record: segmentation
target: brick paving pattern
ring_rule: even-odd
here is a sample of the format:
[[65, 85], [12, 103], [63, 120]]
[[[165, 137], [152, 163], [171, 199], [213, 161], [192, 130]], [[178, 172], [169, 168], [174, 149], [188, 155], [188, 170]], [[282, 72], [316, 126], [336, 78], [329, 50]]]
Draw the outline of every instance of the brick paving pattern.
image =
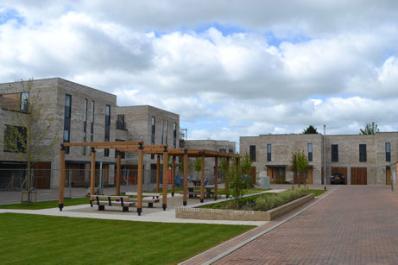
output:
[[314, 206], [268, 233], [260, 237], [220, 260], [215, 264], [362, 264], [398, 264], [398, 193], [392, 193], [387, 186], [347, 186], [339, 188]]

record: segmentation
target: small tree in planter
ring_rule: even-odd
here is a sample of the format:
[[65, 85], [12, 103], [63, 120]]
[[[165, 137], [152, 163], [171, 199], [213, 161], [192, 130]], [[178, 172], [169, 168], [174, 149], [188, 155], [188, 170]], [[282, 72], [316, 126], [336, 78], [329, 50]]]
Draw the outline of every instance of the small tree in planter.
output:
[[252, 180], [250, 176], [250, 172], [252, 167], [252, 162], [248, 154], [245, 154], [241, 159], [240, 166], [242, 173], [243, 177], [247, 180], [245, 180], [246, 184], [247, 187], [245, 188], [251, 187], [255, 184], [251, 182], [253, 181]]
[[294, 173], [295, 177], [298, 181], [298, 184], [300, 188], [300, 184], [305, 184], [306, 186], [306, 178], [305, 176], [308, 170], [309, 166], [308, 160], [303, 151], [297, 151], [299, 152], [294, 152], [292, 155], [292, 169]]
[[232, 195], [235, 199], [236, 207], [240, 206], [239, 205], [239, 198], [243, 195], [243, 191], [249, 187], [251, 182], [249, 178], [247, 176], [250, 171], [251, 167], [251, 161], [248, 155], [242, 157], [240, 162], [239, 165], [235, 165], [231, 166], [229, 172], [228, 171], [229, 179], [229, 184], [232, 194]]
[[194, 170], [198, 175], [198, 176], [200, 180], [200, 173], [202, 169], [202, 162], [203, 158], [201, 157], [199, 157], [195, 159], [194, 162], [193, 166]]

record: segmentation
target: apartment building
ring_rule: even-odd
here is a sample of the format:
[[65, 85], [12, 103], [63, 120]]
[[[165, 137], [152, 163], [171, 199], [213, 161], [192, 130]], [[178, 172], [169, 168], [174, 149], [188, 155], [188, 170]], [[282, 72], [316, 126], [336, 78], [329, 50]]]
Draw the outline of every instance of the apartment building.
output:
[[[179, 116], [175, 114], [149, 106], [117, 107], [115, 95], [59, 78], [51, 78], [38, 80], [0, 84], [0, 189], [17, 189], [23, 184], [26, 165], [26, 139], [13, 139], [12, 132], [19, 131], [21, 136], [30, 131], [35, 138], [28, 142], [34, 143], [34, 163], [33, 180], [35, 188], [58, 188], [58, 155], [61, 142], [105, 141], [126, 140], [142, 140], [146, 143], [165, 144], [178, 147], [179, 127]], [[76, 187], [86, 187], [89, 179], [89, 173], [90, 149], [82, 147], [66, 149], [67, 184]], [[110, 185], [114, 183], [115, 150], [106, 150], [97, 149], [96, 184], [100, 182], [104, 185]], [[123, 164], [126, 164], [125, 175], [128, 180], [134, 180], [134, 170], [129, 170], [127, 164], [134, 163], [134, 158], [126, 158]], [[148, 173], [145, 177], [145, 183], [151, 183], [151, 177]], [[151, 159], [145, 164], [145, 168], [151, 168]], [[15, 144], [10, 144], [10, 141], [22, 141]]]
[[[145, 144], [166, 145], [170, 148], [178, 148], [179, 146], [180, 130], [179, 123], [179, 115], [171, 112], [147, 105], [136, 106], [117, 107], [116, 112], [117, 116], [116, 129], [116, 141], [137, 140], [143, 141]], [[158, 157], [155, 155], [146, 155], [144, 158], [144, 189], [150, 189], [156, 182], [156, 164]], [[136, 183], [137, 170], [136, 155], [134, 154], [123, 154], [125, 159], [122, 163], [122, 173], [125, 176], [129, 175], [128, 183]], [[160, 169], [162, 174], [162, 166]]]
[[291, 169], [292, 159], [292, 153], [299, 151], [303, 151], [307, 157], [310, 166], [307, 174], [307, 183], [322, 184], [325, 178], [326, 184], [330, 184], [330, 177], [338, 174], [344, 178], [346, 184], [358, 185], [371, 184], [391, 184], [391, 163], [398, 160], [398, 152], [393, 150], [398, 150], [398, 132], [381, 132], [374, 135], [334, 135], [308, 134], [294, 134], [272, 135], [246, 136], [240, 138], [240, 152], [249, 154], [255, 168], [258, 177], [260, 171], [265, 171], [274, 183], [292, 183], [297, 182]]

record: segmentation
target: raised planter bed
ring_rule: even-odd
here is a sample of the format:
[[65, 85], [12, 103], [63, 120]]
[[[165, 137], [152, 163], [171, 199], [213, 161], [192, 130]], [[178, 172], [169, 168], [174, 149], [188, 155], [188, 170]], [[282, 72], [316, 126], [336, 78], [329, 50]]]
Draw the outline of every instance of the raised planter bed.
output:
[[181, 207], [176, 208], [176, 218], [194, 219], [215, 220], [232, 220], [255, 221], [270, 221], [310, 201], [314, 198], [314, 194], [309, 194], [305, 196], [270, 210], [266, 211], [239, 210], [218, 209]]

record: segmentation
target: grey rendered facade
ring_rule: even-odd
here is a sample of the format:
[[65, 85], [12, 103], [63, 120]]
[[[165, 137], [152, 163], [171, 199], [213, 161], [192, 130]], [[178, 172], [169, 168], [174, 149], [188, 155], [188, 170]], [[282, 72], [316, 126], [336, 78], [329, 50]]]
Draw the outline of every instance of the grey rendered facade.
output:
[[274, 135], [244, 136], [240, 138], [240, 150], [241, 154], [249, 154], [255, 152], [253, 164], [256, 168], [257, 177], [260, 171], [264, 171], [269, 175], [276, 173], [283, 175], [285, 181], [290, 183], [294, 182], [294, 175], [290, 168], [292, 153], [298, 151], [302, 151], [309, 157], [311, 152], [312, 161], [310, 161], [311, 171], [312, 178], [310, 182], [314, 184], [323, 184], [323, 171], [325, 171], [326, 183], [330, 184], [330, 176], [334, 175], [338, 173], [343, 175], [347, 184], [389, 184], [391, 180], [391, 163], [398, 160], [398, 132], [382, 132], [375, 135], [328, 135], [324, 136], [320, 134], [296, 134]]

